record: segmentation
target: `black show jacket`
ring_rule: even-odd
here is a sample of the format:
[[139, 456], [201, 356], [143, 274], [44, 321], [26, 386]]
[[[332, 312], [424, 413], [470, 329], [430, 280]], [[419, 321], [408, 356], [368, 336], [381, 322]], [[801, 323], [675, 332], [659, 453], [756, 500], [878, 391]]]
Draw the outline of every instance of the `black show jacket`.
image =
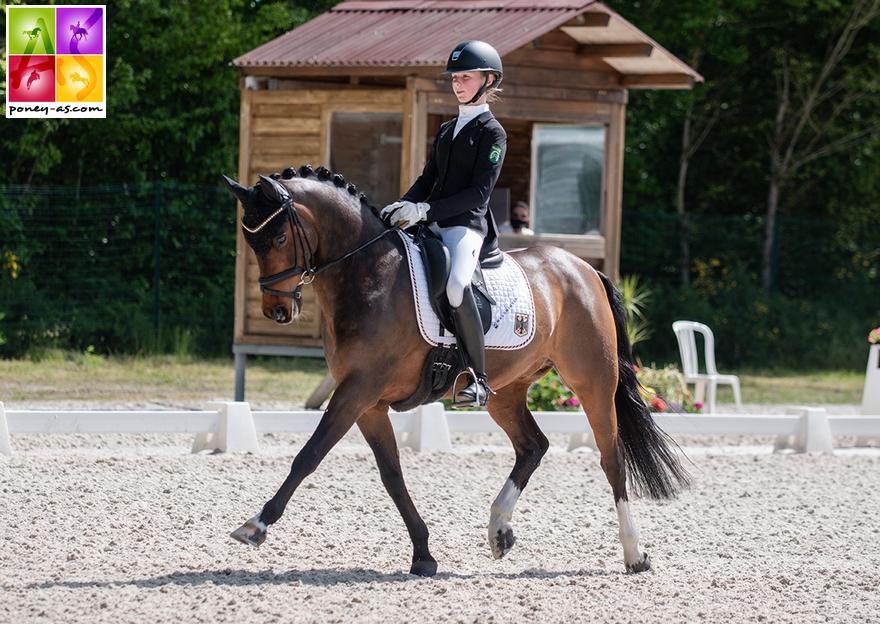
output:
[[465, 226], [480, 232], [485, 237], [495, 240], [497, 229], [488, 206], [490, 195], [499, 176], [506, 151], [506, 132], [489, 110], [478, 116], [463, 127], [454, 139], [453, 135], [457, 118], [443, 123], [435, 138], [430, 157], [421, 175], [402, 198], [406, 201], [417, 202], [426, 202], [431, 206], [426, 219], [428, 223], [437, 222], [440, 227]]

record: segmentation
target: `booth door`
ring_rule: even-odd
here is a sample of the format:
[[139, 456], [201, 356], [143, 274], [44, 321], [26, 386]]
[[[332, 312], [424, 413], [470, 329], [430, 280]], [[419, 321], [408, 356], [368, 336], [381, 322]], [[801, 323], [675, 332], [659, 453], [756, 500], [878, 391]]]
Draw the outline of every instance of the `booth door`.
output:
[[330, 128], [330, 168], [333, 172], [342, 174], [347, 181], [355, 183], [374, 205], [381, 207], [399, 199], [403, 118], [402, 113], [386, 112], [332, 112]]

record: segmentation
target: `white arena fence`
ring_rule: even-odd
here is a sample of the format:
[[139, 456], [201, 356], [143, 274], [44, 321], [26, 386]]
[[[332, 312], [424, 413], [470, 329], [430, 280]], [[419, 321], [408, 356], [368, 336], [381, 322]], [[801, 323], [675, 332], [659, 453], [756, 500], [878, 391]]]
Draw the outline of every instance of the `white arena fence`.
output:
[[[312, 433], [323, 415], [321, 411], [252, 411], [247, 402], [207, 402], [203, 411], [79, 411], [57, 410], [6, 410], [0, 402], [0, 454], [11, 455], [10, 434], [72, 434], [77, 433], [116, 434], [194, 434], [193, 453], [205, 450], [260, 453], [257, 434], [272, 433]], [[775, 451], [789, 448], [799, 452], [833, 453], [832, 439], [836, 436], [857, 436], [856, 445], [866, 445], [871, 439], [880, 442], [880, 416], [840, 415], [829, 416], [824, 408], [792, 406], [783, 414], [654, 414], [657, 424], [670, 435], [761, 435], [776, 436]], [[485, 411], [445, 411], [442, 403], [433, 403], [409, 412], [391, 413], [391, 419], [400, 445], [421, 452], [452, 451], [451, 433], [485, 433], [502, 431]], [[535, 412], [534, 416], [544, 432], [570, 434], [568, 450], [583, 447], [597, 448], [584, 412]]]

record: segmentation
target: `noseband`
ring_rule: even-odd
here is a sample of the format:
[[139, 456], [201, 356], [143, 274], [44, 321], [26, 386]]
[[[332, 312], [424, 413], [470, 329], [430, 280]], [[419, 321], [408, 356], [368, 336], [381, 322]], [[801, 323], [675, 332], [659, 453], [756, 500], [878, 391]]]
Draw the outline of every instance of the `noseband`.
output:
[[[403, 224], [399, 223], [339, 258], [317, 267], [314, 266], [314, 253], [309, 242], [299, 215], [289, 194], [285, 193], [281, 207], [255, 228], [248, 228], [242, 216], [242, 226], [247, 232], [254, 234], [260, 231], [274, 218], [286, 211], [291, 223], [295, 248], [295, 257], [299, 257], [299, 250], [302, 246], [305, 267], [295, 266], [266, 277], [259, 277], [258, 282], [261, 293], [281, 297], [286, 297], [296, 300], [301, 300], [301, 286], [310, 284], [318, 274], [353, 255], [374, 243], [391, 232], [399, 231]], [[282, 291], [266, 288], [297, 275], [301, 276], [298, 284], [293, 291]]]

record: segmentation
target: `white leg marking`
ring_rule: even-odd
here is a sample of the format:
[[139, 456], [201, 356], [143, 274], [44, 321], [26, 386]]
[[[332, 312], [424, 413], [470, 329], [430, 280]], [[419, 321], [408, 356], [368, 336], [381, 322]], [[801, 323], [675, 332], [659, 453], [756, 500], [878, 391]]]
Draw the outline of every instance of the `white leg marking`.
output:
[[249, 520], [248, 520], [246, 524], [252, 524], [258, 527], [261, 531], [266, 532], [267, 530], [267, 525], [260, 520], [261, 513], [259, 513], [253, 517]]
[[639, 533], [638, 528], [631, 515], [629, 507], [628, 501], [621, 500], [617, 503], [616, 508], [619, 524], [619, 537], [623, 548], [625, 563], [628, 570], [643, 562], [644, 556], [639, 549]]
[[491, 506], [491, 513], [490, 524], [507, 527], [510, 520], [511, 520], [514, 508], [521, 494], [521, 490], [515, 486], [509, 478]]
[[488, 528], [488, 539], [495, 558], [499, 558], [508, 552], [511, 545], [503, 548], [498, 541], [498, 535], [504, 536], [511, 529], [510, 524], [514, 508], [521, 494], [521, 490], [515, 486], [512, 480], [508, 479], [493, 503], [491, 507], [490, 520]]

